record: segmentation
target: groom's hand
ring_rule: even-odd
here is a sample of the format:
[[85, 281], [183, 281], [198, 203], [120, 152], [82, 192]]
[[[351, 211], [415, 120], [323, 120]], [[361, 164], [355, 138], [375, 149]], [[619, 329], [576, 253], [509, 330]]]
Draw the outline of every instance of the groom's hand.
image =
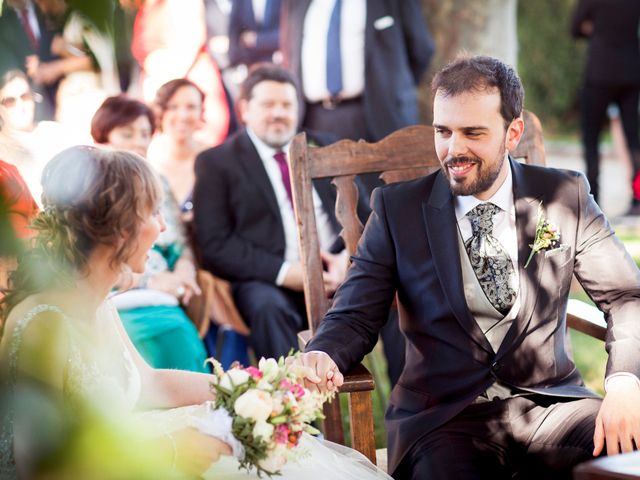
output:
[[305, 374], [304, 378], [305, 386], [311, 390], [317, 390], [323, 393], [330, 393], [337, 392], [337, 390], [343, 383], [344, 379], [342, 374], [335, 363], [326, 352], [319, 351], [311, 351], [300, 354], [298, 360], [305, 369]]
[[640, 412], [638, 408], [640, 401], [640, 388], [634, 378], [621, 377], [613, 378], [607, 382], [607, 392], [597, 417], [594, 436], [594, 456], [598, 456], [603, 450], [606, 442], [607, 455], [630, 452], [640, 447]]

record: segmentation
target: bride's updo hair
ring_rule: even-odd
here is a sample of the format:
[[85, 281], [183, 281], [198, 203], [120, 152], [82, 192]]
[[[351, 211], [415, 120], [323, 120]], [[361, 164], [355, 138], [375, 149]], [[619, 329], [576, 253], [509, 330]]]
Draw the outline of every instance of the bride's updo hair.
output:
[[9, 291], [4, 301], [3, 316], [27, 296], [55, 285], [70, 284], [74, 276], [86, 272], [88, 258], [98, 245], [115, 246], [114, 252], [110, 260], [113, 267], [118, 268], [125, 263], [136, 248], [138, 233], [145, 216], [156, 210], [161, 202], [161, 189], [157, 176], [141, 157], [131, 152], [104, 150], [87, 146], [78, 146], [67, 149], [55, 156], [46, 166], [42, 175], [43, 197], [43, 211], [36, 216], [30, 227], [38, 233], [34, 236], [32, 247], [20, 256], [18, 268], [10, 277]]

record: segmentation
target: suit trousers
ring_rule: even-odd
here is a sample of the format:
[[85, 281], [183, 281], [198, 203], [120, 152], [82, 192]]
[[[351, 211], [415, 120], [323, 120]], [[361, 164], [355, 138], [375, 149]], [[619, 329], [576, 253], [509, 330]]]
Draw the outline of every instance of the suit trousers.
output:
[[599, 196], [599, 141], [601, 131], [606, 119], [608, 104], [615, 103], [619, 108], [625, 139], [633, 161], [633, 167], [634, 177], [640, 170], [640, 144], [638, 112], [640, 92], [640, 86], [635, 85], [623, 86], [608, 86], [587, 82], [583, 87], [581, 103], [582, 129], [582, 137], [587, 169], [587, 177], [591, 187], [591, 191], [597, 201]]
[[239, 312], [251, 330], [249, 338], [249, 344], [253, 349], [257, 359], [284, 356], [292, 349], [299, 350], [297, 333], [307, 327], [304, 294], [261, 281], [234, 282], [233, 287], [234, 299]]
[[420, 439], [405, 456], [394, 474], [395, 479], [463, 480], [539, 479], [551, 480], [562, 479], [570, 480], [572, 468], [577, 464], [592, 458], [595, 421], [601, 403], [601, 399], [570, 399], [538, 395], [531, 395], [471, 404], [455, 417]]

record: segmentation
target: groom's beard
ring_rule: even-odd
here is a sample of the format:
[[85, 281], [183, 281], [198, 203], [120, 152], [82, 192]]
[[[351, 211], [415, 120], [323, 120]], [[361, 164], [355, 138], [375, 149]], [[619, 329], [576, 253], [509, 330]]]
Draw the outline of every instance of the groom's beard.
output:
[[[502, 146], [498, 155], [494, 162], [486, 162], [476, 156], [470, 156], [448, 157], [445, 161], [443, 171], [448, 180], [450, 188], [453, 194], [463, 196], [475, 195], [486, 191], [490, 189], [498, 178], [505, 159], [506, 146]], [[450, 173], [449, 166], [463, 163], [473, 163], [475, 166], [475, 172], [471, 172], [474, 178], [465, 177], [461, 179], [455, 179]]]

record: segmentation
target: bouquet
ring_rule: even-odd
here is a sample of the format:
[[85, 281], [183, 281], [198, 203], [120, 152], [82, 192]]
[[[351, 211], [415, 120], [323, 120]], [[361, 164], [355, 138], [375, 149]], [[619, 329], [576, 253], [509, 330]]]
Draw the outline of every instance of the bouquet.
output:
[[[303, 432], [314, 434], [320, 433], [310, 423], [317, 419], [324, 418], [321, 405], [333, 395], [312, 392], [298, 382], [304, 368], [291, 361], [295, 357], [281, 358], [277, 361], [272, 358], [260, 360], [257, 368], [252, 366], [245, 368], [237, 364], [225, 372], [220, 363], [213, 359], [208, 360], [213, 365], [214, 379], [211, 386], [216, 395], [210, 414], [217, 419], [212, 423], [208, 422], [210, 434], [219, 438], [230, 445], [242, 468], [249, 471], [255, 467], [259, 478], [263, 473], [270, 477], [279, 474], [279, 469], [290, 459], [301, 456], [305, 453], [296, 448]], [[226, 436], [219, 433], [226, 430]]]

